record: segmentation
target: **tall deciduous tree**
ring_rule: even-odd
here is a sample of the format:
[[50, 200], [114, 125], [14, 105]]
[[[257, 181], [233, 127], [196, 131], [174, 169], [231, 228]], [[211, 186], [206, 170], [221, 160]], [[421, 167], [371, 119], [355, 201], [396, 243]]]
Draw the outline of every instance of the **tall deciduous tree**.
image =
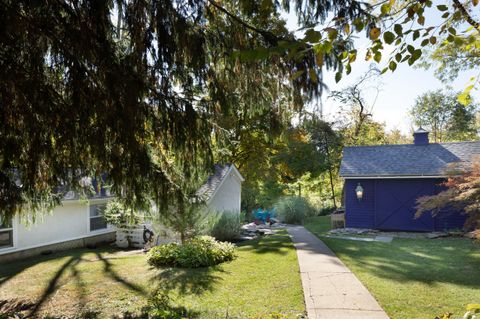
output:
[[[339, 104], [338, 106], [341, 111], [336, 119], [337, 125], [342, 132], [343, 138], [343, 144], [347, 146], [358, 145], [380, 144], [385, 134], [383, 124], [376, 122], [372, 119], [373, 112], [380, 89], [380, 71], [372, 66], [366, 73], [361, 76], [352, 84], [340, 90], [331, 92], [329, 97]], [[368, 93], [371, 93], [372, 99], [366, 97]]]
[[[434, 68], [436, 77], [445, 82], [451, 81], [457, 78], [460, 73], [466, 71], [473, 72], [477, 75], [480, 71], [480, 22], [478, 14], [475, 14], [475, 8], [478, 4], [477, 0], [462, 2], [454, 1], [455, 8], [459, 11], [452, 14], [446, 9], [444, 15], [450, 15], [450, 21], [445, 28], [449, 32], [443, 32], [427, 52], [420, 65], [425, 68]], [[474, 76], [470, 80], [465, 89], [458, 97], [459, 102], [465, 105], [469, 102], [468, 97], [471, 90], [477, 85], [478, 90], [478, 76]]]
[[[84, 176], [97, 176], [106, 172], [113, 191], [122, 195], [129, 206], [146, 206], [152, 198], [164, 211], [169, 204], [175, 204], [177, 208], [188, 198], [201, 174], [211, 161], [211, 133], [219, 116], [236, 107], [238, 100], [263, 102], [276, 101], [276, 97], [266, 99], [266, 84], [289, 85], [289, 104], [300, 108], [304, 96], [313, 97], [321, 91], [321, 65], [338, 69], [337, 53], [349, 43], [335, 41], [324, 53], [326, 64], [319, 63], [306, 41], [298, 41], [279, 18], [280, 10], [294, 4], [298, 14], [308, 20], [325, 21], [330, 14], [339, 15], [348, 20], [367, 16], [361, 3], [353, 0], [324, 0], [314, 3], [301, 1], [267, 2], [261, 5], [251, 1], [239, 0], [226, 3], [213, 0], [195, 1], [174, 0], [108, 1], [19, 1], [4, 0], [0, 4], [0, 111], [0, 210], [7, 218], [20, 211], [38, 209], [44, 202], [53, 205], [61, 201], [63, 185], [79, 189], [78, 181]], [[245, 103], [244, 114], [255, 112], [255, 108]]]
[[430, 131], [435, 142], [473, 140], [478, 138], [475, 120], [475, 116], [477, 111], [477, 105], [470, 100], [470, 104], [464, 105], [460, 104], [457, 100], [457, 94], [450, 92], [444, 92], [441, 90], [427, 92], [421, 95], [416, 99], [415, 104], [410, 111], [412, 121], [417, 127], [420, 126]]
[[[53, 205], [61, 200], [63, 185], [78, 188], [78, 180], [85, 176], [97, 176], [106, 172], [114, 192], [123, 194], [128, 206], [146, 206], [152, 198], [164, 210], [170, 204], [180, 204], [189, 196], [202, 173], [211, 161], [211, 138], [223, 114], [239, 114], [230, 110], [243, 106], [245, 114], [254, 112], [259, 104], [267, 108], [281, 101], [271, 87], [290, 88], [286, 98], [289, 107], [300, 109], [304, 100], [320, 94], [323, 88], [322, 69], [336, 70], [336, 81], [349, 72], [358, 54], [352, 43], [355, 33], [366, 32], [372, 41], [366, 56], [380, 62], [385, 44], [395, 44], [396, 50], [389, 61], [389, 67], [393, 72], [399, 62], [412, 64], [421, 57], [423, 46], [436, 43], [435, 33], [446, 34], [455, 41], [457, 32], [450, 17], [458, 17], [478, 31], [478, 25], [465, 3], [455, 0], [453, 6], [439, 5], [432, 9], [433, 1], [403, 1], [398, 13], [393, 1], [383, 1], [371, 6], [357, 0], [320, 0], [262, 1], [238, 0], [227, 2], [211, 0], [190, 1], [184, 0], [96, 1], [90, 0], [22, 1], [2, 0], [0, 6], [0, 101], [0, 211], [8, 217], [23, 209], [35, 209], [44, 203]], [[281, 10], [296, 12], [305, 31], [300, 39], [288, 31], [280, 17]], [[448, 13], [438, 28], [426, 25], [425, 10], [437, 10]], [[409, 34], [423, 42], [419, 45], [406, 43]], [[256, 101], [239, 107], [237, 101]], [[421, 27], [410, 26], [416, 20]]]
[[342, 140], [339, 134], [333, 130], [331, 124], [315, 116], [313, 116], [304, 123], [305, 128], [309, 134], [310, 142], [314, 147], [317, 153], [316, 157], [314, 160], [319, 162], [324, 172], [328, 174], [328, 178], [332, 202], [335, 209], [337, 208], [337, 204], [335, 186], [340, 162], [342, 145]]

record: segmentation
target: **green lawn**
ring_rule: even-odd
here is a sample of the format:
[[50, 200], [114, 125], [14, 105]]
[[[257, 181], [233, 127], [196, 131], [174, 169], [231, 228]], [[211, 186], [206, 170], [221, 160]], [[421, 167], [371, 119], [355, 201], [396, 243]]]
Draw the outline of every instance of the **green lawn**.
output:
[[480, 303], [480, 246], [465, 238], [419, 239], [394, 239], [392, 243], [364, 242], [322, 237], [329, 228], [329, 217], [313, 217], [306, 222], [305, 227], [321, 238], [358, 277], [372, 293], [392, 319], [398, 319], [433, 318], [437, 315], [447, 312], [453, 312], [456, 318], [464, 314], [466, 305], [470, 303]]
[[38, 316], [47, 315], [73, 317], [79, 313], [89, 313], [101, 318], [109, 317], [127, 312], [138, 312], [141, 307], [145, 305], [149, 293], [158, 286], [168, 290], [174, 304], [184, 307], [199, 318], [225, 318], [228, 311], [228, 318], [241, 318], [278, 312], [292, 319], [305, 310], [297, 260], [295, 250], [286, 232], [282, 231], [278, 234], [258, 240], [246, 242], [238, 247], [238, 259], [219, 266], [193, 270], [175, 269], [153, 270], [147, 264], [145, 254], [129, 254], [110, 248], [98, 248], [94, 250], [81, 249], [4, 265], [0, 265], [0, 300], [18, 300], [37, 304], [39, 308], [36, 312]]

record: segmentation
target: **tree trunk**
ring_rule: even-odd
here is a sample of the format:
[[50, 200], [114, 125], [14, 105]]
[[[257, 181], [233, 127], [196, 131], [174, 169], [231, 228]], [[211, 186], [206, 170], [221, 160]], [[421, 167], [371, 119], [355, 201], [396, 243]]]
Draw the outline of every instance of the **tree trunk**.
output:
[[181, 231], [180, 234], [181, 243], [183, 246], [186, 240], [186, 236], [184, 231]]
[[118, 8], [117, 17], [117, 36], [118, 40], [121, 40], [122, 36], [122, 27], [123, 9], [123, 5], [121, 1], [118, 1], [117, 4]]
[[329, 146], [327, 137], [324, 131], [324, 140], [326, 149], [327, 157], [327, 162], [329, 173], [330, 184], [331, 190], [331, 196], [333, 203], [335, 209], [337, 209], [336, 201], [335, 196], [333, 179], [332, 166], [331, 167], [330, 157]]

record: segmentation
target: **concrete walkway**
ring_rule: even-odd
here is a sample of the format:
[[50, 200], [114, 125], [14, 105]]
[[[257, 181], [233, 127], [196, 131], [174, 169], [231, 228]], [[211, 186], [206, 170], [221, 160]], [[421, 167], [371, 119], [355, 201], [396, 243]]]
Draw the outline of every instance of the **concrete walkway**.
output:
[[389, 319], [376, 300], [356, 277], [324, 243], [314, 235], [301, 226], [289, 226], [287, 229], [291, 236], [297, 252], [306, 306], [309, 319], [321, 319], [325, 318], [332, 319]]

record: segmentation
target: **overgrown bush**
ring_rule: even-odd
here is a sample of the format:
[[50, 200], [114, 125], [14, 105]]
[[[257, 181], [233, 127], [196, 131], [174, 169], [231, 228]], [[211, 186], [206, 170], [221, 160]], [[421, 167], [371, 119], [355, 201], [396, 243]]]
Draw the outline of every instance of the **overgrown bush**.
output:
[[290, 224], [302, 224], [305, 218], [314, 215], [315, 213], [314, 209], [311, 207], [307, 199], [297, 196], [288, 196], [280, 198], [275, 204], [274, 208], [280, 221]]
[[241, 232], [241, 227], [244, 220], [244, 216], [242, 213], [229, 211], [225, 211], [217, 214], [217, 218], [213, 225], [211, 230], [210, 235], [214, 237], [218, 240], [225, 241], [233, 241], [239, 237]]
[[213, 237], [207, 236], [200, 236], [188, 240], [183, 244], [173, 243], [157, 246], [151, 249], [148, 254], [147, 261], [151, 266], [158, 267], [168, 266], [170, 267], [191, 268], [195, 268], [211, 266], [219, 264], [223, 262], [235, 259], [235, 246], [231, 243], [216, 241]]

